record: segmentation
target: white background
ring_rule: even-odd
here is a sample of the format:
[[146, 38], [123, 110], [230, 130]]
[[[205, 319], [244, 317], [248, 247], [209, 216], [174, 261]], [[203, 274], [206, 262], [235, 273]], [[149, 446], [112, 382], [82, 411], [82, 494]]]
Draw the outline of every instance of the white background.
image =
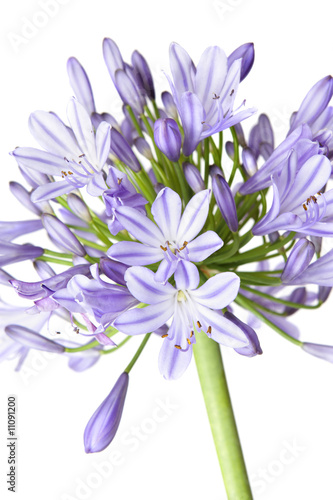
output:
[[[168, 45], [174, 40], [185, 47], [196, 62], [205, 48], [214, 44], [222, 46], [227, 54], [242, 43], [254, 41], [256, 50], [255, 66], [239, 91], [249, 105], [269, 113], [280, 140], [287, 131], [289, 113], [298, 107], [306, 92], [316, 81], [333, 71], [332, 5], [328, 0], [306, 1], [222, 0], [201, 2], [197, 0], [142, 1], [72, 0], [58, 2], [58, 11], [52, 16], [40, 16], [42, 2], [17, 0], [2, 7], [1, 22], [2, 69], [1, 74], [1, 220], [30, 218], [8, 193], [8, 180], [19, 180], [18, 168], [7, 153], [18, 145], [34, 145], [27, 128], [28, 113], [37, 109], [54, 110], [64, 119], [67, 100], [72, 94], [68, 81], [65, 64], [68, 57], [75, 55], [85, 67], [92, 81], [98, 110], [119, 114], [120, 105], [103, 61], [102, 38], [108, 36], [117, 42], [126, 61], [134, 49], [141, 51], [150, 63], [160, 91], [168, 88], [160, 69], [168, 69]], [[88, 419], [106, 395], [136, 349], [138, 339], [134, 339], [119, 355], [106, 356], [93, 368], [80, 375], [68, 369], [64, 358], [49, 359], [43, 354], [29, 355], [24, 376], [13, 371], [14, 362], [0, 364], [0, 498], [13, 498], [13, 494], [6, 491], [6, 403], [8, 394], [16, 394], [18, 401], [18, 477], [16, 498], [20, 500], [127, 499], [138, 498], [166, 500], [184, 498], [217, 500], [226, 498], [193, 362], [181, 380], [171, 383], [163, 380], [156, 368], [160, 339], [154, 338], [131, 373], [129, 390], [124, 413], [117, 437], [108, 449], [98, 455], [85, 455], [83, 447], [83, 432]], [[264, 355], [250, 360], [225, 349], [225, 363], [244, 452], [256, 499], [266, 500], [328, 500], [333, 498], [332, 474], [333, 416], [332, 392], [333, 366], [308, 355], [263, 327], [259, 332]], [[333, 344], [331, 301], [318, 311], [294, 316], [305, 340]], [[36, 29], [25, 42], [21, 38], [27, 20], [43, 26]], [[168, 400], [172, 406], [168, 413], [157, 409], [160, 403]], [[141, 438], [127, 439], [140, 426]], [[164, 422], [153, 423], [157, 414]], [[6, 299], [6, 289], [0, 293]]]

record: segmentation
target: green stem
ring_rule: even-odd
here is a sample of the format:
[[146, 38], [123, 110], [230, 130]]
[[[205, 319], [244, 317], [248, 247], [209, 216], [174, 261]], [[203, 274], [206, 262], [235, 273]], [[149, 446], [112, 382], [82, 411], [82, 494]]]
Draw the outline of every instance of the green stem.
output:
[[196, 343], [193, 347], [195, 360], [213, 437], [225, 486], [229, 500], [252, 500], [252, 496], [236, 424], [234, 416], [221, 354], [219, 345], [201, 332], [196, 332]]
[[297, 308], [310, 309], [315, 309], [319, 308], [322, 304], [321, 300], [315, 305], [308, 305], [285, 300], [276, 297], [265, 293], [258, 290], [244, 285], [245, 286], [241, 285], [243, 289], [250, 292], [262, 297], [268, 300], [284, 305], [297, 309]]
[[71, 267], [73, 266], [73, 262], [68, 261], [50, 257], [48, 256], [43, 255], [43, 256], [38, 257], [34, 260], [38, 260], [52, 263], [59, 264]]
[[147, 333], [145, 336], [138, 349], [131, 361], [125, 369], [124, 372], [125, 372], [129, 373], [133, 367], [137, 360], [141, 354], [151, 335], [151, 333]]

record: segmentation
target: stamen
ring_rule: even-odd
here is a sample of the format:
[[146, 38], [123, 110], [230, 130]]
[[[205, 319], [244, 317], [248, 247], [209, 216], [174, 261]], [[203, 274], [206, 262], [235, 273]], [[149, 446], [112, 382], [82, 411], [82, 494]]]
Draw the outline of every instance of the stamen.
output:
[[213, 327], [209, 326], [208, 325], [207, 334], [211, 334], [212, 332], [212, 328]]
[[160, 337], [163, 338], [169, 337], [168, 336], [168, 334], [164, 334]]
[[181, 347], [182, 346], [178, 345], [173, 346], [178, 349], [181, 349]]
[[119, 186], [120, 185], [122, 181], [122, 178], [117, 178], [117, 182]]
[[190, 334], [190, 338], [192, 338], [194, 334], [194, 333], [193, 329]]
[[234, 93], [234, 89], [232, 89], [230, 94], [230, 98]]
[[167, 247], [163, 247], [161, 244], [160, 247], [163, 251], [167, 252], [165, 251], [167, 251]]
[[302, 204], [304, 205], [302, 205], [305, 211], [307, 211], [307, 207], [305, 203]]
[[186, 241], [184, 241], [183, 246], [179, 249], [180, 251], [185, 249], [188, 244], [188, 242]]
[[84, 152], [83, 154], [79, 155], [79, 159], [80, 158], [86, 157], [85, 156]]
[[213, 100], [216, 100], [220, 98], [220, 96], [219, 96], [215, 93], [213, 93], [213, 97], [214, 95]]
[[189, 338], [187, 338], [187, 341], [190, 346], [191, 344], [191, 342]]
[[201, 321], [197, 321], [197, 324], [200, 329], [202, 326], [200, 322]]

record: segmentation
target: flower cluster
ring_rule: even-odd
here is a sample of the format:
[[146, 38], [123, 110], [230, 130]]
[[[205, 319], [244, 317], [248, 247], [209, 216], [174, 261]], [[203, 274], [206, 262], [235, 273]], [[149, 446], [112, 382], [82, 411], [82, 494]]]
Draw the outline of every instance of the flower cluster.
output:
[[[53, 112], [35, 111], [30, 117], [28, 126], [41, 148], [19, 147], [11, 152], [23, 176], [24, 184], [10, 182], [11, 194], [34, 215], [31, 220], [0, 222], [0, 283], [15, 290], [22, 303], [20, 307], [1, 304], [5, 340], [0, 347], [0, 359], [17, 357], [19, 370], [30, 349], [44, 350], [67, 355], [71, 369], [82, 371], [92, 366], [102, 355], [117, 351], [135, 335], [145, 335], [136, 354], [87, 425], [84, 436], [86, 452], [99, 452], [111, 442], [119, 425], [129, 381], [129, 373], [152, 333], [161, 344], [158, 363], [161, 374], [167, 379], [178, 379], [188, 367], [198, 339], [203, 336], [244, 356], [251, 357], [263, 353], [255, 330], [262, 322], [310, 354], [333, 361], [333, 347], [301, 341], [296, 327], [288, 319], [299, 309], [315, 309], [326, 300], [333, 285], [333, 249], [322, 255], [323, 237], [333, 237], [333, 191], [330, 186], [333, 139], [333, 108], [329, 106], [333, 91], [332, 77], [325, 77], [312, 88], [292, 117], [287, 137], [276, 147], [270, 119], [263, 113], [248, 134], [244, 133], [241, 122], [255, 114], [255, 109], [245, 107], [245, 101], [238, 102], [241, 82], [249, 73], [254, 61], [253, 43], [244, 44], [228, 56], [218, 46], [206, 48], [196, 66], [184, 48], [175, 43], [170, 46], [170, 74], [165, 75], [169, 89], [157, 100], [152, 75], [145, 58], [135, 50], [130, 63], [125, 63], [115, 41], [104, 39], [103, 52], [108, 71], [123, 103], [123, 117], [117, 119], [107, 112], [97, 112], [89, 78], [77, 59], [70, 58], [67, 66], [70, 83], [75, 95], [67, 105], [67, 123]], [[8, 274], [7, 267], [21, 261], [32, 261], [39, 278], [32, 282], [23, 281], [22, 276]], [[75, 339], [51, 338], [48, 325], [51, 318], [69, 321]], [[12, 242], [21, 235], [44, 230], [49, 238], [49, 248]]]

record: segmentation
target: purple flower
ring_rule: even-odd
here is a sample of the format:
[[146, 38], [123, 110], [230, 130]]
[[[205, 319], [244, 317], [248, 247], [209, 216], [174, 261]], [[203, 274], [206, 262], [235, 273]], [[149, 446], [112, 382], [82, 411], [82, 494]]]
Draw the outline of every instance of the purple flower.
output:
[[303, 350], [307, 353], [325, 360], [331, 363], [333, 363], [333, 346], [328, 345], [324, 345], [312, 343], [304, 342], [302, 346]]
[[41, 111], [37, 111], [30, 116], [29, 123], [31, 132], [40, 144], [46, 151], [33, 148], [17, 148], [11, 153], [20, 165], [51, 176], [59, 177], [63, 179], [41, 185], [35, 189], [32, 195], [32, 201], [36, 202], [51, 199], [70, 192], [77, 188], [87, 187], [88, 193], [93, 196], [99, 196], [106, 187], [102, 171], [108, 158], [110, 147], [110, 126], [107, 122], [103, 122], [98, 126], [95, 136], [90, 117], [85, 109], [74, 97], [68, 104], [67, 113], [71, 128], [70, 130], [55, 114]]
[[67, 66], [67, 70], [71, 86], [78, 101], [80, 102], [87, 112], [90, 115], [96, 111], [94, 99], [92, 90], [90, 82], [88, 77], [83, 67], [75, 57], [68, 58]]
[[212, 185], [213, 191], [216, 201], [220, 211], [227, 225], [232, 232], [238, 232], [238, 222], [236, 206], [232, 192], [227, 182], [222, 175], [214, 175], [212, 181]]
[[30, 329], [20, 325], [15, 324], [11, 324], [5, 327], [6, 334], [13, 340], [18, 343], [26, 347], [44, 351], [52, 352], [57, 353], [62, 353], [66, 350], [63, 346], [49, 339]]
[[109, 187], [103, 193], [103, 198], [105, 203], [107, 216], [111, 218], [108, 222], [108, 227], [112, 235], [116, 235], [121, 230], [125, 228], [123, 226], [116, 217], [116, 209], [123, 206], [134, 208], [144, 215], [146, 213], [145, 208], [147, 201], [143, 196], [136, 191], [132, 183], [128, 179], [127, 175], [121, 172], [115, 168], [111, 167], [106, 181]]
[[141, 166], [125, 137], [114, 128], [111, 128], [111, 151], [118, 159], [124, 163], [129, 167], [135, 172], [139, 172], [141, 170]]
[[304, 272], [309, 265], [313, 257], [315, 252], [315, 248], [314, 244], [309, 241], [305, 238], [301, 238], [295, 245], [289, 255], [284, 269], [281, 275], [281, 279], [284, 284], [287, 284], [299, 276], [303, 272]]
[[145, 92], [149, 99], [154, 100], [155, 98], [155, 91], [154, 87], [153, 78], [146, 60], [136, 49], [132, 54], [131, 60], [133, 68], [139, 77], [142, 83], [143, 88]]
[[253, 357], [253, 356], [262, 354], [262, 351], [258, 337], [255, 331], [250, 326], [243, 322], [233, 314], [227, 310], [224, 314], [224, 317], [231, 321], [236, 325], [243, 331], [245, 336], [247, 337], [249, 342], [247, 346], [234, 349], [239, 354], [249, 357]]
[[237, 295], [240, 282], [239, 278], [234, 273], [228, 272], [219, 274], [211, 278], [199, 288], [199, 272], [195, 266], [188, 266], [185, 261], [181, 261], [175, 273], [176, 288], [169, 283], [163, 284], [156, 282], [153, 272], [143, 267], [131, 267], [125, 274], [127, 285], [131, 293], [140, 301], [150, 305], [144, 308], [134, 308], [119, 316], [114, 323], [115, 327], [129, 335], [135, 335], [155, 331], [173, 317], [172, 322], [162, 346], [159, 357], [159, 367], [162, 374], [166, 379], [175, 379], [181, 376], [186, 369], [191, 359], [192, 353], [192, 345], [195, 341], [195, 329], [201, 330], [218, 343], [234, 348], [239, 348], [248, 345], [248, 339], [241, 329], [222, 315], [221, 310], [233, 301]]
[[234, 104], [241, 76], [242, 66], [242, 59], [234, 60], [228, 69], [228, 59], [222, 49], [216, 46], [207, 48], [202, 55], [197, 68], [188, 54], [180, 45], [173, 43], [170, 47], [170, 64], [173, 80], [168, 78], [173, 96], [184, 130], [184, 137], [183, 152], [186, 157], [193, 152], [201, 140], [236, 124], [252, 115], [256, 111], [252, 109], [239, 111], [243, 104], [233, 112]]
[[114, 244], [106, 253], [109, 257], [129, 265], [145, 265], [162, 261], [156, 274], [156, 281], [166, 282], [176, 269], [179, 262], [183, 260], [194, 262], [202, 261], [218, 249], [222, 247], [223, 243], [219, 236], [213, 231], [208, 231], [197, 237], [204, 225], [208, 214], [209, 204], [209, 190], [205, 190], [194, 195], [181, 216], [182, 203], [178, 194], [169, 188], [165, 188], [160, 191], [153, 204], [151, 211], [157, 226], [150, 219], [131, 207], [121, 207], [115, 210], [118, 221], [141, 243], [125, 241]]
[[86, 251], [82, 245], [76, 237], [65, 224], [58, 219], [54, 216], [49, 214], [44, 214], [42, 218], [44, 226], [50, 238], [55, 244], [61, 248], [66, 252], [70, 252], [83, 257], [86, 255]]
[[329, 287], [333, 287], [333, 250], [330, 250], [328, 253], [318, 259], [307, 267], [302, 273], [297, 275], [294, 279], [288, 282], [288, 285], [299, 285], [316, 284], [322, 286]]
[[[240, 194], [249, 194], [263, 189], [271, 185], [272, 181], [272, 175], [278, 174], [286, 168], [286, 161], [287, 163], [292, 148], [298, 154], [298, 160], [300, 165], [305, 164], [306, 160], [317, 154], [322, 152], [318, 143], [312, 141], [312, 134], [307, 124], [299, 127], [288, 136], [273, 152], [261, 168], [249, 179], [243, 184], [239, 190]], [[251, 150], [253, 159], [256, 160], [256, 154]], [[252, 166], [251, 171], [255, 170]]]
[[122, 414], [126, 396], [129, 380], [128, 373], [124, 372], [118, 379], [110, 393], [93, 414], [88, 423], [85, 429], [84, 436], [84, 444], [86, 453], [95, 453], [104, 450], [112, 441], [118, 429]]
[[177, 124], [173, 119], [169, 118], [164, 119], [160, 118], [154, 124], [154, 139], [157, 146], [171, 161], [176, 162], [179, 160], [182, 140], [181, 135], [179, 128]]
[[16, 238], [22, 235], [27, 234], [39, 230], [43, 228], [43, 223], [39, 220], [12, 221], [0, 221], [0, 240], [5, 241], [11, 241]]
[[240, 46], [231, 53], [228, 57], [228, 67], [229, 69], [235, 60], [242, 59], [241, 68], [241, 72], [240, 81], [244, 80], [249, 73], [253, 65], [254, 61], [254, 47], [253, 43], [247, 43]]
[[[90, 268], [95, 279], [90, 279], [85, 276], [79, 275], [75, 276], [68, 282], [67, 287], [59, 290], [52, 295], [52, 300], [73, 313], [88, 314], [92, 315], [98, 324], [97, 329], [92, 327], [92, 334], [95, 335], [103, 334], [118, 315], [137, 304], [137, 300], [133, 297], [126, 287], [112, 284], [104, 281], [99, 277], [96, 264]], [[110, 343], [103, 335], [97, 339], [105, 343]]]
[[297, 153], [292, 150], [289, 156], [285, 169], [278, 174], [273, 175], [272, 179], [273, 187], [273, 200], [271, 208], [265, 216], [253, 227], [252, 231], [254, 235], [262, 235], [271, 233], [277, 230], [284, 230], [293, 231], [320, 236], [328, 235], [333, 236], [332, 224], [324, 224], [320, 222], [326, 214], [326, 194], [316, 195], [325, 185], [331, 174], [331, 166], [329, 161], [325, 156], [319, 155], [314, 155], [299, 167]]
[[12, 243], [7, 241], [0, 241], [0, 266], [5, 266], [5, 265], [23, 261], [27, 260], [34, 259], [44, 254], [43, 248], [37, 247], [30, 244], [25, 244], [21, 245]]
[[205, 190], [206, 187], [204, 181], [201, 176], [199, 169], [194, 165], [188, 162], [184, 162], [182, 166], [183, 166], [184, 175], [187, 182], [191, 188], [194, 193], [197, 193], [201, 191]]

